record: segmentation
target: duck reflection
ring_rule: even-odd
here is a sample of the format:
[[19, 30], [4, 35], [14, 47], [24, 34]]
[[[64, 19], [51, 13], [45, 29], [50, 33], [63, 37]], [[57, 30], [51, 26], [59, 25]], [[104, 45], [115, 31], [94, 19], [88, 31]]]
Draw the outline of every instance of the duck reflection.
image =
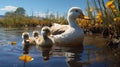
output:
[[43, 61], [48, 61], [50, 59], [51, 51], [52, 47], [41, 47], [41, 51], [43, 59]]
[[56, 47], [52, 49], [54, 49], [54, 53], [53, 54], [54, 56], [58, 55], [61, 56], [65, 56], [66, 57], [66, 61], [68, 65], [68, 67], [82, 67], [82, 62], [80, 62], [81, 60], [81, 54], [83, 51], [83, 47], [64, 47], [54, 46]]
[[[41, 47], [41, 51], [43, 58], [44, 62], [45, 61], [51, 60], [50, 59], [51, 54], [53, 56], [65, 56], [66, 57], [66, 61], [68, 65], [68, 67], [82, 67], [83, 63], [79, 61], [81, 61], [81, 53], [83, 52], [83, 48], [79, 47], [63, 47], [53, 46], [51, 47]], [[52, 52], [53, 52], [53, 53], [52, 54]]]
[[49, 60], [49, 56], [51, 49], [53, 45], [53, 42], [52, 41], [48, 36], [50, 32], [50, 31], [49, 27], [46, 26], [42, 28], [41, 33], [42, 34], [41, 39], [40, 41], [37, 41], [37, 46], [36, 44], [37, 49], [40, 49], [42, 53], [43, 59], [45, 61]]
[[83, 50], [83, 48], [79, 47], [66, 47], [64, 48], [65, 52], [66, 62], [67, 62], [69, 67], [82, 67], [82, 63], [80, 62], [81, 58], [81, 54]]

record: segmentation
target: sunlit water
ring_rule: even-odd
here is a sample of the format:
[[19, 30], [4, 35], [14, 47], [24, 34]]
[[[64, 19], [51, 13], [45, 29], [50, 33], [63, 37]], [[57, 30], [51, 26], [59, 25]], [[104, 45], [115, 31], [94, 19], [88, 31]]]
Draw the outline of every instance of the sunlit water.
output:
[[[33, 61], [25, 63], [23, 61], [19, 60], [19, 55], [20, 57], [23, 53], [21, 42], [22, 42], [22, 38], [21, 36], [22, 32], [27, 31], [30, 33], [31, 36], [33, 29], [23, 29], [9, 28], [11, 29], [7, 28], [0, 28], [0, 67], [113, 67], [113, 66], [110, 61], [106, 59], [104, 54], [102, 53], [96, 53], [102, 50], [101, 48], [97, 48], [94, 46], [84, 46], [84, 48], [82, 49], [78, 47], [65, 47], [53, 46], [52, 49], [53, 50], [45, 49], [51, 52], [50, 56], [47, 52], [45, 54], [44, 52], [44, 57], [45, 55], [50, 58], [48, 59], [50, 60], [43, 60], [43, 53], [42, 54], [41, 50], [38, 50], [34, 47], [30, 50], [29, 55], [31, 55], [34, 59]], [[12, 45], [9, 43], [14, 41], [18, 43], [16, 45]]]

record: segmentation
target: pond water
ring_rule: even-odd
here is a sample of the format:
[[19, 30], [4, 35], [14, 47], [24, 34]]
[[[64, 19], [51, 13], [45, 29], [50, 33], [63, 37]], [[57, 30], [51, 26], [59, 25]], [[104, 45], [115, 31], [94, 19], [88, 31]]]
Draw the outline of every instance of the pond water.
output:
[[[52, 50], [51, 51], [51, 55], [47, 54], [47, 52], [45, 53], [44, 54], [45, 55], [49, 57], [49, 60], [43, 60], [43, 56], [43, 52], [41, 52], [41, 50], [34, 49], [36, 48], [34, 47], [30, 50], [29, 55], [33, 57], [34, 59], [33, 61], [25, 63], [23, 61], [19, 60], [19, 55], [20, 57], [23, 53], [22, 46], [21, 44], [22, 40], [21, 34], [25, 31], [28, 31], [30, 34], [31, 35], [33, 30], [35, 29], [24, 29], [8, 28], [0, 28], [0, 67], [113, 67], [118, 66], [117, 64], [113, 65], [115, 64], [109, 60], [105, 58], [105, 53], [102, 53], [102, 48], [96, 48], [98, 47], [91, 45], [93, 46], [84, 45], [84, 48], [82, 49], [78, 47], [67, 47], [53, 46]], [[11, 45], [10, 42], [17, 42], [17, 44], [15, 45]], [[46, 48], [46, 50], [50, 51], [49, 48]]]

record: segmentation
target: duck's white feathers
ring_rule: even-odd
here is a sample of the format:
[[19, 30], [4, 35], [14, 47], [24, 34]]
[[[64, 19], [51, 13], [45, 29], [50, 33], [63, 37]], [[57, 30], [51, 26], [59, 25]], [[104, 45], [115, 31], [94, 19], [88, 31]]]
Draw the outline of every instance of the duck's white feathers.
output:
[[54, 35], [60, 34], [64, 32], [68, 29], [68, 25], [64, 25], [55, 23], [54, 22], [51, 28], [51, 34]]
[[57, 34], [54, 35], [53, 33], [52, 40], [53, 40], [55, 45], [71, 46], [73, 46], [78, 45], [83, 46], [84, 34], [83, 30], [81, 30], [83, 29], [79, 27], [75, 21], [75, 19], [79, 17], [79, 18], [83, 18], [84, 15], [83, 14], [81, 9], [77, 7], [73, 7], [69, 9], [71, 10], [68, 11], [67, 21], [68, 19], [68, 25], [65, 25], [55, 24], [53, 29], [51, 30], [56, 29], [58, 31], [64, 29], [63, 32], [64, 30], [64, 32]]

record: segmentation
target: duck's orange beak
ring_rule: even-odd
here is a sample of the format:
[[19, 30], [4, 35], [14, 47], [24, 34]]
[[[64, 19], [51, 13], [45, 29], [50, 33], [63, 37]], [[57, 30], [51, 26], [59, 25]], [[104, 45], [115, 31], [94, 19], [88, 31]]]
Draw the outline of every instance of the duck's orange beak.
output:
[[82, 13], [81, 13], [79, 17], [80, 19], [91, 20], [90, 18], [86, 16]]

